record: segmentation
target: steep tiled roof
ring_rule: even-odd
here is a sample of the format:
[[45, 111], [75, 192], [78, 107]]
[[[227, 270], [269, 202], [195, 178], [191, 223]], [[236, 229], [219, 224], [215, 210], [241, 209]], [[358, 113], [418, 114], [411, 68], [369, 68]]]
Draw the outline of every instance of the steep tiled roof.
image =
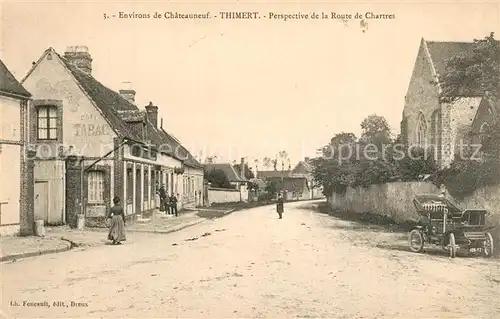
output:
[[254, 178], [250, 180], [252, 183], [256, 184], [259, 188], [259, 189], [263, 190], [265, 189], [267, 185], [262, 179]]
[[311, 165], [304, 161], [301, 161], [292, 169], [291, 174], [308, 174], [312, 173], [313, 169]]
[[248, 181], [238, 173], [231, 164], [227, 163], [215, 163], [213, 164], [204, 164], [204, 168], [206, 172], [208, 172], [214, 170], [222, 170], [225, 174], [230, 182], [239, 182]]
[[473, 42], [447, 42], [425, 41], [434, 66], [436, 68], [436, 72], [441, 75], [445, 74], [446, 70], [446, 64], [447, 60], [456, 55], [462, 53], [468, 53], [472, 52], [473, 46]]
[[118, 110], [138, 110], [136, 106], [132, 104], [124, 98], [118, 93], [108, 88], [95, 79], [93, 76], [81, 70], [72, 64], [63, 57], [59, 56], [84, 90], [86, 92], [120, 136], [128, 138], [137, 141], [142, 141], [142, 136], [131, 130], [118, 113]]
[[28, 98], [32, 96], [17, 80], [14, 76], [8, 69], [4, 63], [0, 59], [0, 92], [8, 94], [13, 94]]
[[286, 190], [290, 192], [297, 191], [303, 191], [306, 187], [307, 189], [307, 182], [306, 178], [300, 177], [283, 177], [283, 179], [276, 177], [270, 177], [272, 178], [268, 178], [268, 180], [277, 182], [277, 188], [280, 190]]
[[120, 110], [116, 112], [119, 114], [120, 118], [126, 122], [140, 122], [144, 120], [146, 112], [145, 111], [135, 110]]
[[283, 175], [285, 177], [289, 175], [291, 171], [289, 170], [282, 171], [280, 170], [270, 170], [268, 171], [258, 171], [257, 174], [257, 178], [264, 179], [275, 177], [280, 177], [280, 179]]
[[181, 143], [162, 128], [159, 128], [158, 131], [162, 139], [163, 143], [170, 146], [164, 148], [172, 151], [172, 156], [179, 159], [183, 161], [185, 165], [195, 168], [203, 168], [203, 165], [200, 164], [185, 147], [183, 147]]
[[150, 141], [156, 147], [167, 144], [171, 147], [162, 146], [161, 152], [183, 161], [188, 166], [198, 168], [202, 167], [182, 145], [161, 128], [156, 128], [148, 121], [146, 121], [144, 127], [142, 122], [145, 112], [141, 110], [118, 93], [108, 88], [95, 79], [93, 76], [79, 69], [63, 57], [59, 55], [59, 57], [74, 76], [78, 82], [118, 133], [120, 135], [135, 141], [146, 142]]

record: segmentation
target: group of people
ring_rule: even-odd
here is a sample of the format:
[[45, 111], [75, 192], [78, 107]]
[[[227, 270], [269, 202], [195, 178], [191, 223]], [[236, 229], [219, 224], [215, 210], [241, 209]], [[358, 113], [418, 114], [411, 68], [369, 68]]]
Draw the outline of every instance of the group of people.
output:
[[158, 193], [160, 198], [160, 210], [161, 212], [165, 212], [170, 215], [173, 215], [178, 216], [178, 209], [177, 205], [178, 201], [177, 195], [173, 194], [169, 197], [165, 189], [162, 185], [159, 189]]
[[[111, 240], [113, 245], [120, 245], [122, 241], [126, 241], [125, 228], [125, 217], [124, 210], [120, 202], [120, 198], [116, 196], [113, 200], [114, 206], [109, 211], [107, 216], [110, 220], [110, 227], [108, 235], [108, 240]], [[161, 186], [159, 190], [160, 202], [160, 211], [165, 211], [169, 214], [174, 214], [178, 217], [177, 204], [177, 197], [174, 195], [168, 196], [163, 186]], [[281, 219], [284, 211], [284, 201], [281, 193], [280, 195], [279, 193], [276, 208], [280, 220]]]

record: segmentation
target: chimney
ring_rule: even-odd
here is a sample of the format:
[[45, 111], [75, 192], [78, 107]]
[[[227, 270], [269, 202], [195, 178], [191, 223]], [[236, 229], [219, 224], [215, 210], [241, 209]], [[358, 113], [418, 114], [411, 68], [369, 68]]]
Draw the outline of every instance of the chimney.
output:
[[132, 87], [131, 82], [122, 82], [122, 86], [123, 88], [119, 90], [119, 94], [130, 102], [134, 104], [135, 104], [135, 99], [136, 91], [132, 89]]
[[134, 104], [135, 104], [135, 97], [136, 91], [134, 90], [124, 89], [120, 89], [122, 90], [119, 90], [120, 95], [121, 95], [130, 102]]
[[68, 60], [72, 64], [77, 67], [81, 70], [88, 74], [91, 74], [92, 68], [92, 59], [90, 54], [88, 51], [88, 47], [84, 46], [68, 46], [64, 54], [64, 58]]
[[158, 107], [156, 106], [150, 101], [149, 103], [150, 104], [145, 107], [146, 111], [146, 114], [149, 121], [156, 129], [157, 127], [158, 111]]
[[240, 174], [242, 178], [245, 178], [245, 170], [244, 159], [242, 156], [240, 164]]
[[161, 118], [160, 127], [161, 128], [163, 129], [163, 118]]

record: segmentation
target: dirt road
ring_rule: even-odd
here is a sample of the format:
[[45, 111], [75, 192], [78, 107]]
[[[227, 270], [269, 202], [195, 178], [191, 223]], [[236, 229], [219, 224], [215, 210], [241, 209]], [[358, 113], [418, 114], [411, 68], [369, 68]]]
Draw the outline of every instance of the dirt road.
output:
[[[108, 246], [39, 257], [1, 265], [2, 279], [2, 308], [4, 316], [27, 318], [83, 317], [128, 318], [176, 317], [217, 318], [315, 318], [500, 318], [500, 259], [466, 258], [449, 259], [445, 253], [414, 254], [406, 250], [406, 235], [386, 232], [316, 213], [309, 203], [286, 204], [284, 219], [278, 220], [273, 207], [262, 207], [234, 213], [226, 217], [167, 235], [154, 235], [144, 238], [129, 234], [129, 240], [124, 246]], [[38, 306], [29, 306], [23, 302], [40, 302]]]

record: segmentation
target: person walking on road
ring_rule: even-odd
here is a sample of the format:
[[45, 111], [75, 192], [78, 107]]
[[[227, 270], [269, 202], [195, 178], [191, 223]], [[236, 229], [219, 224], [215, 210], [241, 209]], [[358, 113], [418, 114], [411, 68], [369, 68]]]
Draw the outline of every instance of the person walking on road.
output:
[[178, 215], [178, 211], [177, 204], [178, 200], [176, 195], [173, 194], [170, 199], [170, 202], [172, 213], [175, 214], [176, 218]]
[[114, 206], [110, 210], [107, 217], [111, 219], [109, 232], [108, 236], [108, 240], [112, 240], [112, 245], [120, 245], [122, 241], [126, 241], [125, 230], [125, 217], [123, 208], [120, 204], [120, 198], [116, 196], [113, 200]]
[[278, 196], [277, 205], [276, 207], [278, 215], [279, 215], [279, 219], [282, 219], [282, 215], [284, 211], [284, 203], [283, 198], [281, 192]]

